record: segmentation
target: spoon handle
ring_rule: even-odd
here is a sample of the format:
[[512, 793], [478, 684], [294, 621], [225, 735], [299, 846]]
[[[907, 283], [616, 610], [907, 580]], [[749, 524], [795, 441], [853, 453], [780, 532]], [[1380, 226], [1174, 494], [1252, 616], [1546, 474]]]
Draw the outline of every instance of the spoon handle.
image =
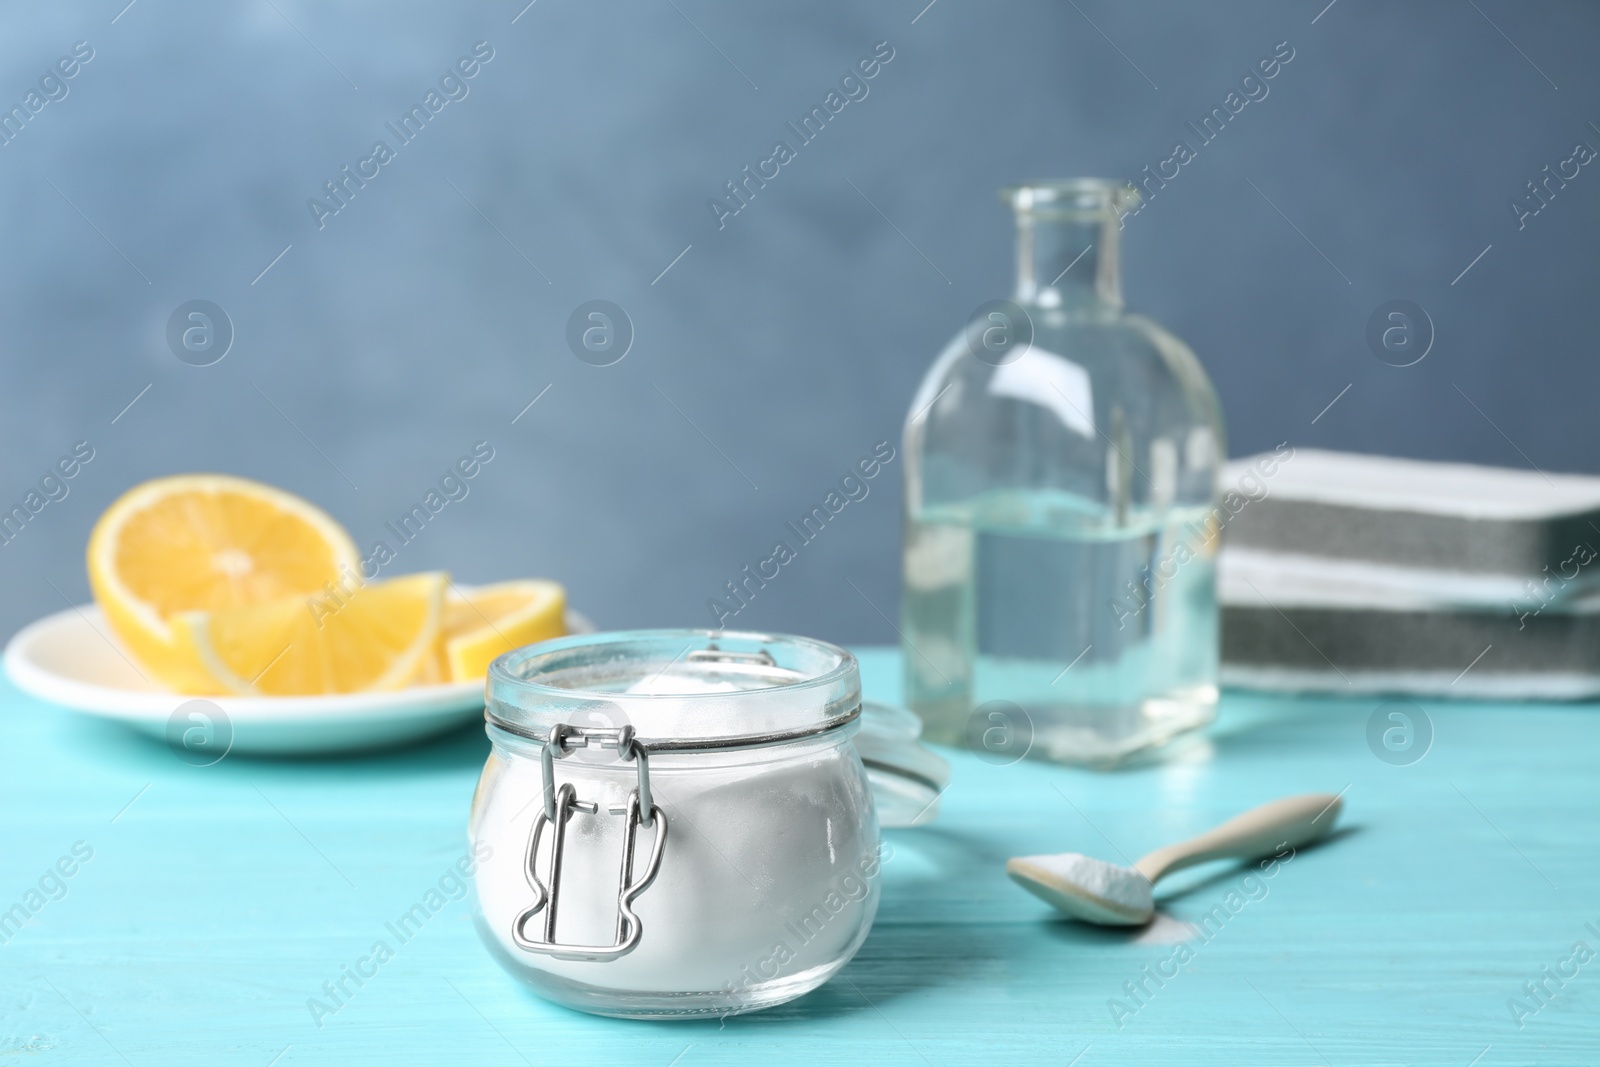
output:
[[1189, 840], [1155, 850], [1139, 860], [1134, 867], [1152, 883], [1169, 873], [1201, 863], [1224, 858], [1252, 858], [1270, 854], [1284, 845], [1296, 847], [1315, 841], [1331, 830], [1338, 817], [1343, 802], [1337, 794], [1317, 793], [1279, 799], [1249, 810], [1208, 831]]

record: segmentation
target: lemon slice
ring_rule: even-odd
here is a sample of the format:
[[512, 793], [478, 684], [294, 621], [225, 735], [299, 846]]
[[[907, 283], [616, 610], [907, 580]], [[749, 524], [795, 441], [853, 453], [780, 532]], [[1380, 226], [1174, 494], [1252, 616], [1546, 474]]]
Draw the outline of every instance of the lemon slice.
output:
[[315, 594], [330, 582], [335, 588], [360, 578], [360, 558], [345, 530], [322, 510], [292, 494], [247, 479], [213, 474], [193, 474], [160, 478], [134, 487], [113, 503], [99, 519], [90, 537], [87, 559], [91, 590], [116, 635], [157, 679], [182, 692], [216, 691], [208, 670], [193, 661], [193, 649], [177, 641], [171, 622], [179, 613], [223, 611], [282, 598]]
[[175, 642], [192, 650], [192, 658], [206, 674], [210, 692], [281, 696], [360, 692], [401, 688], [418, 679], [436, 653], [443, 619], [447, 574], [432, 572], [364, 585], [348, 595], [293, 596], [255, 605], [181, 614], [174, 619]]
[[493, 658], [525, 645], [565, 634], [565, 590], [559, 583], [542, 580], [518, 580], [478, 587], [467, 593], [452, 589], [445, 606], [445, 621], [435, 673], [439, 678], [458, 682], [483, 679]]

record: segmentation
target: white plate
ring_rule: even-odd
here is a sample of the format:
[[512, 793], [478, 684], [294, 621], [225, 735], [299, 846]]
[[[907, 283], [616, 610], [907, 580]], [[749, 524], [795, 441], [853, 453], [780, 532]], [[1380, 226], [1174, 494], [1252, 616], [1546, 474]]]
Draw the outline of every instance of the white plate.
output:
[[[411, 687], [397, 691], [297, 697], [188, 696], [172, 693], [145, 679], [116, 644], [98, 608], [92, 605], [66, 610], [37, 621], [17, 633], [4, 649], [3, 664], [13, 684], [33, 697], [95, 716], [119, 721], [158, 738], [180, 738], [195, 725], [209, 731], [207, 743], [222, 753], [286, 754], [329, 752], [394, 745], [429, 736], [481, 716], [484, 703], [483, 681]], [[569, 610], [566, 622], [571, 633], [591, 632], [595, 628], [586, 618]], [[198, 699], [221, 709], [221, 719], [203, 705], [180, 712], [181, 706]]]

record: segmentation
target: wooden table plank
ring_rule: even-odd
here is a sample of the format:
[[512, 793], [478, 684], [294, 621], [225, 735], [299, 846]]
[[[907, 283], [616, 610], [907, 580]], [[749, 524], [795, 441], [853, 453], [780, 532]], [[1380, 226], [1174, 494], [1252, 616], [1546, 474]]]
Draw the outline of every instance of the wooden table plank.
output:
[[[422, 748], [352, 759], [269, 761], [232, 756], [212, 768], [187, 767], [158, 744], [35, 702], [0, 684], [0, 910], [22, 901], [63, 856], [74, 871], [0, 949], [0, 1062], [261, 1065], [380, 1063], [787, 1064], [1353, 1064], [1593, 1064], [1600, 1061], [1600, 958], [1585, 961], [1542, 1005], [1523, 990], [1571, 958], [1577, 941], [1600, 953], [1600, 719], [1589, 706], [1424, 703], [1437, 735], [1425, 759], [1391, 767], [1368, 750], [1365, 729], [1378, 700], [1284, 699], [1230, 692], [1209, 738], [1172, 762], [1106, 775], [1031, 762], [995, 767], [962, 752], [936, 825], [891, 833], [879, 921], [856, 961], [823, 989], [786, 1007], [725, 1021], [650, 1023], [597, 1019], [542, 1003], [499, 970], [477, 941], [467, 901], [450, 901], [332, 1016], [315, 1021], [306, 1003], [442, 877], [465, 848], [465, 811], [488, 744], [474, 727]], [[1346, 833], [1283, 864], [1270, 879], [1227, 865], [1186, 873], [1156, 926], [1132, 934], [1059, 922], [1002, 874], [1006, 856], [1054, 849], [1130, 858], [1278, 794], [1346, 789]], [[888, 649], [862, 655], [868, 696], [896, 698], [898, 661]], [[1206, 938], [1189, 927], [1222, 904]], [[1539, 1010], [1515, 1020], [1510, 999]]]

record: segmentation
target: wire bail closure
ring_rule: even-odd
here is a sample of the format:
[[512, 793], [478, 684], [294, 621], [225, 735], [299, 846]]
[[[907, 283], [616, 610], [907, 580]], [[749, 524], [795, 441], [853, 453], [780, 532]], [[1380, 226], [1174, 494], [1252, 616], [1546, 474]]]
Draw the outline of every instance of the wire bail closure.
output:
[[[545, 811], [545, 817], [554, 822], [557, 816], [556, 793], [554, 782], [554, 760], [569, 755], [569, 738], [583, 742], [578, 747], [614, 748], [623, 760], [633, 759], [637, 764], [638, 784], [643, 826], [650, 829], [656, 809], [652, 801], [648, 770], [648, 755], [643, 745], [639, 743], [631, 725], [613, 728], [582, 727], [569, 724], [555, 724], [550, 730], [541, 752]], [[591, 814], [597, 811], [596, 805], [577, 802], [576, 810]]]
[[[531, 829], [524, 871], [534, 892], [534, 902], [515, 917], [512, 926], [512, 939], [522, 949], [563, 959], [608, 962], [632, 952], [642, 935], [642, 923], [632, 907], [634, 899], [648, 888], [658, 873], [668, 827], [665, 814], [653, 802], [649, 781], [647, 749], [636, 739], [633, 727], [603, 728], [558, 724], [551, 727], [541, 753], [545, 810], [537, 816]], [[567, 824], [575, 813], [598, 815], [597, 802], [578, 800], [573, 784], [554, 785], [554, 762], [578, 747], [614, 748], [622, 759], [636, 763], [638, 784], [621, 807], [608, 807], [608, 813], [624, 817], [621, 869], [619, 873], [614, 943], [608, 946], [563, 944], [556, 941], [556, 916]], [[654, 840], [643, 872], [635, 879], [634, 870], [638, 827], [655, 828]], [[555, 826], [546, 881], [539, 874], [536, 865], [541, 837], [549, 825]], [[529, 938], [525, 926], [543, 909], [543, 938]]]

